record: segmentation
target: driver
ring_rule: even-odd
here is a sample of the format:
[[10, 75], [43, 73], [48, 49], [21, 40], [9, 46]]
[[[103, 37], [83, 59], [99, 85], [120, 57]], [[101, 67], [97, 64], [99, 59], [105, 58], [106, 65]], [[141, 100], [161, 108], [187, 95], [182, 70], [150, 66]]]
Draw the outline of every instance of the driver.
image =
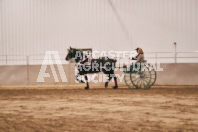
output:
[[132, 58], [132, 60], [136, 60], [135, 64], [144, 62], [144, 53], [142, 49], [141, 48], [137, 48], [135, 49], [138, 54], [137, 56]]
[[138, 71], [140, 67], [141, 69], [141, 63], [145, 62], [144, 57], [144, 53], [142, 49], [141, 48], [137, 48], [135, 49], [138, 54], [137, 55], [137, 56], [132, 58], [132, 60], [136, 60], [136, 62], [131, 64], [133, 65], [130, 66], [130, 71], [132, 71], [135, 65], [136, 68], [139, 64], [140, 65], [138, 69]]

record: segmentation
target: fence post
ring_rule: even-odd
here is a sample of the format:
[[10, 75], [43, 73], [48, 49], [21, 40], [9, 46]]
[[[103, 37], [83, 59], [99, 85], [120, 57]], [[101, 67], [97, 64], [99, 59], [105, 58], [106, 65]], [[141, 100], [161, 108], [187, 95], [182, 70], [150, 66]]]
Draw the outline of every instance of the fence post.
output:
[[120, 57], [119, 59], [119, 68], [120, 66]]
[[176, 42], [174, 42], [174, 49], [175, 47], [174, 54], [174, 60], [176, 64], [177, 62], [177, 57], [176, 46]]
[[177, 63], [177, 52], [175, 52], [175, 63]]
[[7, 54], [6, 56], [6, 66], [7, 64]]
[[157, 57], [157, 52], [155, 52], [155, 60], [157, 65], [157, 59], [158, 55]]
[[27, 74], [27, 85], [29, 85], [29, 56], [27, 54], [26, 59], [26, 69], [27, 71], [26, 70]]

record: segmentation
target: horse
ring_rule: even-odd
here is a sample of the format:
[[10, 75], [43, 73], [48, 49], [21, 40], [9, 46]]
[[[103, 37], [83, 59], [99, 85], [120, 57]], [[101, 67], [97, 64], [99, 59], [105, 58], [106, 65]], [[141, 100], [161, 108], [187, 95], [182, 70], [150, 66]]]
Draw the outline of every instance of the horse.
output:
[[87, 74], [94, 73], [102, 72], [108, 76], [109, 77], [107, 81], [105, 83], [105, 88], [109, 87], [108, 86], [108, 84], [112, 78], [114, 78], [115, 86], [114, 85], [113, 89], [117, 89], [118, 87], [117, 82], [117, 78], [114, 73], [114, 72], [116, 61], [115, 59], [111, 59], [107, 57], [108, 58], [102, 57], [101, 57], [97, 59], [91, 59], [91, 65], [88, 65], [88, 58], [87, 58], [83, 60], [84, 55], [82, 51], [78, 49], [72, 48], [70, 47], [68, 51], [68, 53], [65, 58], [66, 61], [71, 60], [69, 59], [75, 58], [75, 60], [78, 71], [77, 75], [75, 76], [76, 80], [80, 82], [80, 83], [86, 83], [83, 80], [78, 79], [78, 77], [83, 74], [86, 81], [87, 86], [86, 84], [85, 90], [89, 89], [89, 86]]

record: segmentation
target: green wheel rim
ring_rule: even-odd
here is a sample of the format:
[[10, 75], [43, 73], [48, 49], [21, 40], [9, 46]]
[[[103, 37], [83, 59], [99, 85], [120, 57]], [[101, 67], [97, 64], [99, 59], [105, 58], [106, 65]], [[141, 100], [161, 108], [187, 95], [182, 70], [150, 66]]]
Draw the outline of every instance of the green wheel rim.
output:
[[153, 65], [149, 64], [149, 69], [151, 73], [151, 81], [148, 88], [152, 88], [150, 87], [154, 85], [156, 81], [157, 75], [155, 68], [154, 69]]
[[137, 89], [145, 89], [149, 88], [151, 81], [151, 73], [147, 67], [142, 71], [139, 71], [131, 73], [131, 81], [136, 88]]
[[126, 73], [126, 71], [124, 77], [125, 83], [131, 90], [135, 90], [136, 88], [131, 81], [131, 73]]
[[125, 83], [130, 89], [135, 90], [148, 89], [155, 84], [156, 80], [156, 76], [157, 76], [155, 69], [153, 66], [154, 65], [149, 64], [147, 66], [146, 64], [143, 70], [144, 71], [130, 72], [123, 72], [125, 73], [124, 77]]

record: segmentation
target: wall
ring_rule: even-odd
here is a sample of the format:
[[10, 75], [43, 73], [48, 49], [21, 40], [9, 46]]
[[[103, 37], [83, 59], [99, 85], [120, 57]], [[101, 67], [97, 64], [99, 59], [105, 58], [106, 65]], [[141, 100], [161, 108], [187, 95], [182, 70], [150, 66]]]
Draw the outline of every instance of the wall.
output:
[[[55, 82], [50, 66], [47, 66], [47, 68], [46, 73], [50, 73], [50, 77], [45, 77], [45, 82], [43, 83], [39, 82], [41, 83], [36, 82], [40, 71], [41, 65], [29, 65], [28, 67], [23, 65], [15, 66], [0, 66], [0, 85], [22, 85], [53, 84], [67, 84], [65, 85], [74, 84], [78, 84], [76, 83], [75, 82], [75, 74], [74, 69], [75, 65], [73, 64], [69, 64], [67, 65], [63, 65], [63, 66], [67, 79], [68, 82], [62, 82], [59, 73], [57, 66], [55, 64], [55, 69], [58, 76], [59, 82]], [[158, 71], [157, 74], [157, 79], [155, 84], [158, 85], [198, 85], [198, 71], [197, 66], [198, 68], [198, 63], [180, 63], [176, 64], [172, 63], [173, 64], [161, 64], [160, 67], [163, 68], [163, 71]], [[95, 80], [99, 79], [99, 75], [102, 79], [106, 80], [102, 73], [101, 73], [93, 80]], [[123, 84], [124, 84], [124, 80], [122, 80], [118, 79], [118, 84], [122, 83]], [[120, 75], [124, 72], [118, 71], [114, 72]], [[95, 82], [91, 82], [92, 84]]]
[[161, 71], [157, 72], [157, 79], [156, 84], [161, 85], [198, 85], [198, 63], [180, 63], [176, 64], [161, 64], [161, 66], [164, 70], [165, 71]]
[[196, 0], [116, 0], [111, 0], [116, 12], [116, 14], [108, 0], [0, 0], [0, 55], [21, 55], [44, 54], [47, 50], [59, 51], [59, 53], [65, 53], [67, 49], [70, 46], [78, 48], [93, 48], [93, 50], [133, 50], [137, 47], [141, 47], [146, 51], [156, 51], [160, 52], [165, 51], [174, 51], [174, 47], [173, 43], [175, 40], [178, 44], [177, 47], [178, 51], [194, 51], [198, 50], [197, 41], [198, 43], [198, 1]]

